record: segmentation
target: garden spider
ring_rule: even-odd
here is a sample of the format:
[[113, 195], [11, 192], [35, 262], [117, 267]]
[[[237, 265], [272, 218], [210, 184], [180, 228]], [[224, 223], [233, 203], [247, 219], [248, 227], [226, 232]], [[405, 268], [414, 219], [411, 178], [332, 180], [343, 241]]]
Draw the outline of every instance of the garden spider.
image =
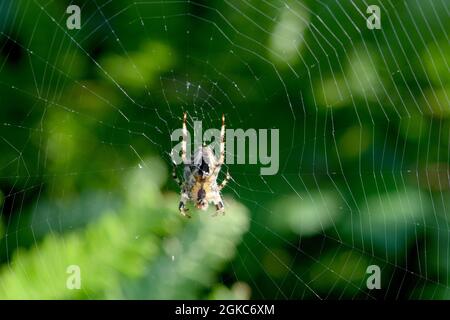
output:
[[181, 196], [179, 204], [179, 210], [182, 215], [190, 218], [186, 205], [188, 201], [195, 202], [198, 209], [207, 210], [210, 202], [214, 204], [216, 208], [215, 216], [220, 213], [225, 214], [223, 201], [220, 192], [231, 178], [228, 171], [224, 180], [219, 184], [217, 184], [217, 179], [222, 166], [224, 162], [225, 146], [225, 117], [222, 115], [222, 124], [220, 134], [220, 155], [218, 159], [215, 156], [211, 146], [204, 144], [195, 151], [193, 156], [188, 162], [186, 155], [186, 144], [187, 136], [186, 119], [187, 115], [184, 112], [183, 119], [182, 134], [183, 138], [182, 143], [182, 153], [181, 157], [184, 165], [183, 182], [177, 177], [175, 163], [173, 167], [172, 176], [181, 188]]

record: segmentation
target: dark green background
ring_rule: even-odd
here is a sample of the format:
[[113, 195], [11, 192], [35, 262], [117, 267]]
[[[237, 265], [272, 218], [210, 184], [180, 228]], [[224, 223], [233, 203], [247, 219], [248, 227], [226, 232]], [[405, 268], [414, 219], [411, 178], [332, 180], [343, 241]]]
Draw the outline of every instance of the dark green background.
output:
[[[449, 298], [449, 192], [450, 82], [449, 7], [446, 1], [271, 1], [75, 1], [81, 8], [81, 30], [66, 29], [68, 1], [23, 1], [0, 1], [0, 205], [0, 298], [140, 298], [278, 298], [282, 299], [323, 298]], [[215, 218], [192, 209], [193, 218], [187, 221], [177, 213], [179, 188], [170, 179], [170, 133], [181, 125], [182, 112], [189, 112], [189, 124], [202, 119], [204, 128], [219, 127], [222, 113], [226, 115], [228, 128], [278, 128], [280, 132], [280, 169], [277, 175], [260, 177], [258, 165], [227, 165], [233, 179], [224, 191], [227, 215]], [[382, 289], [370, 291], [366, 286], [366, 267], [375, 264], [381, 267]], [[366, 7], [377, 3], [381, 10], [381, 30], [369, 30], [366, 26]], [[81, 271], [81, 290], [66, 289], [67, 266], [78, 265]]]

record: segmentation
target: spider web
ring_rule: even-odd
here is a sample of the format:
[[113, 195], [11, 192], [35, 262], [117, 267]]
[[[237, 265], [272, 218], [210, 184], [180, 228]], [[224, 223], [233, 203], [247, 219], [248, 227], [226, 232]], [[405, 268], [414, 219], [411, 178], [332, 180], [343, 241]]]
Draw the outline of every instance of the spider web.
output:
[[[279, 298], [283, 299], [326, 298], [374, 299], [379, 298], [448, 298], [449, 276], [449, 119], [449, 13], [446, 1], [247, 1], [95, 1], [81, 3], [82, 29], [69, 31], [66, 26], [68, 2], [44, 1], [2, 2], [0, 89], [7, 98], [0, 126], [2, 212], [2, 261], [6, 269], [14, 267], [14, 253], [25, 247], [41, 248], [43, 230], [36, 225], [47, 224], [46, 233], [59, 233], [76, 224], [61, 208], [56, 224], [37, 212], [44, 212], [66, 195], [98, 188], [118, 188], [117, 183], [132, 170], [154, 166], [148, 156], [157, 155], [170, 168], [171, 132], [179, 126], [186, 110], [191, 133], [193, 120], [202, 120], [203, 128], [220, 128], [222, 112], [226, 115], [226, 128], [280, 128], [280, 170], [275, 176], [260, 176], [258, 165], [225, 165], [233, 177], [223, 193], [249, 208], [250, 227], [219, 280], [226, 286], [239, 281], [251, 287], [250, 298]], [[368, 290], [366, 268], [372, 264], [381, 268], [382, 290]], [[375, 4], [381, 8], [381, 30], [368, 30], [366, 8]], [[89, 201], [101, 209], [116, 207], [115, 198], [108, 191]], [[178, 192], [174, 183], [167, 183], [164, 192]], [[178, 198], [169, 204], [176, 208]], [[43, 265], [52, 263], [42, 258]], [[23, 234], [32, 235], [23, 241]]]

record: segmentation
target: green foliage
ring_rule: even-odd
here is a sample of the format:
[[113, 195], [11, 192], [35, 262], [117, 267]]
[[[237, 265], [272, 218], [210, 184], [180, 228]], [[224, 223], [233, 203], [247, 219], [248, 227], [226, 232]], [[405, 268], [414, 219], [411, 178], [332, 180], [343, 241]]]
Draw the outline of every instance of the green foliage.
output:
[[[227, 216], [212, 218], [207, 214], [195, 214], [191, 220], [187, 220], [178, 214], [174, 194], [162, 194], [159, 189], [165, 181], [165, 167], [155, 159], [149, 159], [148, 167], [131, 170], [124, 182], [124, 188], [128, 191], [124, 196], [122, 204], [101, 214], [99, 218], [85, 227], [59, 235], [50, 233], [36, 246], [17, 250], [11, 260], [0, 272], [0, 299], [29, 299], [110, 298], [114, 299], [131, 298], [141, 299], [146, 298], [162, 299], [169, 298], [199, 298], [204, 290], [210, 287], [227, 262], [234, 257], [236, 245], [248, 228], [248, 214], [245, 208], [232, 200], [226, 201], [229, 207]], [[78, 265], [81, 270], [81, 290], [70, 290], [65, 286], [69, 275], [65, 272], [70, 265]], [[73, 204], [80, 210], [85, 209], [78, 202]], [[46, 212], [47, 216], [52, 216], [52, 212]], [[67, 210], [74, 210], [68, 205]], [[73, 214], [87, 214], [78, 212]]]
[[321, 193], [317, 192], [312, 194], [303, 194], [301, 199], [299, 196], [292, 196], [288, 199], [285, 199], [274, 205], [284, 213], [283, 217], [273, 216], [271, 224], [283, 229], [285, 228], [302, 236], [311, 236], [323, 232], [337, 223], [341, 215], [338, 197], [331, 191], [322, 190]]
[[113, 78], [120, 84], [137, 90], [154, 85], [160, 73], [169, 69], [174, 63], [174, 57], [169, 47], [160, 43], [148, 42], [143, 45], [138, 51], [129, 53], [129, 55], [125, 57], [116, 54], [107, 56], [101, 62], [105, 69], [107, 76]]
[[[189, 1], [85, 1], [82, 7], [82, 29], [66, 31], [65, 24], [67, 1], [6, 1], [0, 12], [0, 94], [2, 98], [0, 132], [0, 298], [213, 298], [362, 298], [385, 297], [449, 298], [450, 202], [449, 174], [450, 114], [450, 48], [445, 30], [450, 30], [447, 1], [374, 0], [382, 9], [382, 30], [366, 29], [366, 1], [325, 0], [281, 1]], [[178, 187], [166, 181], [171, 149], [170, 132], [179, 127], [184, 110], [192, 120], [202, 120], [204, 129], [217, 127], [224, 112], [228, 128], [278, 128], [280, 132], [280, 170], [276, 176], [260, 177], [258, 165], [227, 165], [233, 179], [224, 191], [227, 215], [210, 219], [211, 212], [194, 212], [189, 222], [178, 215]], [[376, 293], [365, 290], [366, 265], [375, 263], [382, 268], [384, 292]], [[82, 290], [66, 289], [67, 266], [79, 264], [82, 274]]]

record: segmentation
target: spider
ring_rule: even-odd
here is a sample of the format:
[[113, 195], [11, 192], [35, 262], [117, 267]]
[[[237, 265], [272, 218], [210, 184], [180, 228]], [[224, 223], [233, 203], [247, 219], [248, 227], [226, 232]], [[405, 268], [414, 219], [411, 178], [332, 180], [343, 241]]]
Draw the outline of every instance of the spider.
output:
[[228, 171], [224, 180], [219, 184], [217, 184], [217, 179], [222, 166], [224, 162], [225, 143], [224, 139], [225, 133], [225, 117], [222, 115], [222, 124], [220, 134], [220, 154], [218, 160], [215, 156], [212, 147], [204, 144], [196, 150], [191, 161], [187, 161], [186, 152], [186, 144], [187, 136], [186, 119], [187, 115], [184, 113], [183, 118], [182, 133], [183, 137], [182, 144], [182, 152], [181, 156], [184, 167], [183, 181], [180, 181], [176, 173], [176, 167], [173, 163], [173, 169], [172, 176], [181, 189], [181, 196], [179, 204], [179, 211], [184, 216], [190, 218], [190, 215], [186, 213], [189, 209], [185, 207], [188, 201], [196, 202], [196, 208], [206, 211], [211, 201], [216, 207], [216, 212], [213, 216], [225, 213], [223, 201], [220, 192], [231, 178]]

